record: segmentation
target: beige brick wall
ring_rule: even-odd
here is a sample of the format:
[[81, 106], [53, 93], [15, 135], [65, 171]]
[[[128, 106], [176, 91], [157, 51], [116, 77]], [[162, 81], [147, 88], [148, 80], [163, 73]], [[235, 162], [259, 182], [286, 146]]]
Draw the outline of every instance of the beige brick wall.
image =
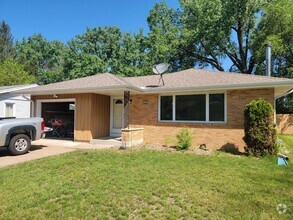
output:
[[227, 91], [227, 123], [223, 124], [199, 123], [187, 123], [165, 122], [158, 122], [158, 94], [144, 95], [131, 95], [132, 102], [130, 109], [130, 122], [131, 126], [144, 128], [144, 141], [155, 144], [164, 144], [164, 140], [167, 138], [174, 138], [179, 129], [184, 126], [188, 126], [193, 134], [193, 145], [206, 144], [209, 149], [218, 149], [228, 144], [237, 146], [242, 151], [245, 145], [245, 144], [242, 138], [244, 134], [243, 128], [244, 120], [243, 112], [246, 105], [252, 100], [261, 98], [266, 100], [273, 104], [274, 102], [274, 89], [253, 89], [249, 90], [233, 90]]

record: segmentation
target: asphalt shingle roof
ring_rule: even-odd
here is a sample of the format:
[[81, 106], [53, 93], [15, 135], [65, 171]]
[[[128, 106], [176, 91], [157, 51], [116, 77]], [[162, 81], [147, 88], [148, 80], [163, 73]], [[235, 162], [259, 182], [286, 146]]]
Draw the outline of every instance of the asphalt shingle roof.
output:
[[[166, 74], [163, 75], [164, 82], [165, 84], [164, 88], [178, 88], [191, 87], [214, 86], [218, 86], [248, 84], [263, 83], [286, 82], [291, 81], [293, 84], [293, 80], [284, 78], [271, 77], [246, 74], [214, 71], [198, 69], [189, 69], [183, 71]], [[158, 85], [159, 80], [161, 76], [155, 75], [150, 76], [134, 77], [125, 78], [126, 81], [133, 85], [140, 87], [144, 87], [154, 85]]]
[[52, 91], [64, 90], [71, 89], [69, 90], [88, 89], [102, 88], [109, 87], [121, 87], [129, 85], [125, 82], [125, 81], [114, 75], [109, 73], [105, 73], [103, 74], [99, 74], [91, 76], [60, 82], [39, 86], [41, 87], [25, 90], [30, 92], [34, 92], [43, 91], [41, 92]]
[[54, 91], [59, 92], [67, 90], [68, 91], [77, 92], [81, 90], [105, 89], [118, 88], [131, 88], [138, 91], [142, 91], [168, 89], [198, 88], [205, 87], [219, 88], [236, 86], [241, 86], [258, 85], [262, 84], [264, 85], [285, 84], [293, 87], [293, 80], [291, 79], [272, 77], [251, 75], [247, 74], [222, 72], [198, 69], [192, 69], [171, 73], [167, 73], [163, 75], [165, 85], [160, 84], [160, 86], [153, 88], [158, 85], [160, 77], [159, 75], [142, 76], [138, 77], [120, 77], [109, 73], [99, 74], [82, 78], [65, 81], [41, 86], [24, 90], [26, 93], [41, 93], [43, 94]]

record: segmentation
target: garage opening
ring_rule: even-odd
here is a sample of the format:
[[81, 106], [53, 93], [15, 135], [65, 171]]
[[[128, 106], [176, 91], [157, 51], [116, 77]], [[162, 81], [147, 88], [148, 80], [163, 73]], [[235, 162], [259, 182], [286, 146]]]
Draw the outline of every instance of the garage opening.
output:
[[53, 128], [53, 131], [46, 134], [47, 137], [57, 139], [74, 139], [74, 120], [75, 102], [70, 101], [72, 102], [42, 102], [41, 105], [41, 115], [44, 120], [45, 124], [45, 126]]

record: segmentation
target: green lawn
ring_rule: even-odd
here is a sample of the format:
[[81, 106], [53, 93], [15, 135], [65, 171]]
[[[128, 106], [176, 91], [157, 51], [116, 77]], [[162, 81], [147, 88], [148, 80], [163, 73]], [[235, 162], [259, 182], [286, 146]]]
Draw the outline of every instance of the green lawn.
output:
[[283, 141], [283, 145], [284, 145], [286, 150], [288, 151], [288, 155], [290, 156], [291, 160], [293, 160], [293, 135], [283, 135], [279, 134], [278, 137]]
[[[201, 156], [192, 154], [173, 152], [161, 152], [143, 149], [122, 151], [115, 150], [99, 151], [79, 151], [30, 162], [11, 167], [0, 169], [0, 219], [69, 219], [176, 219], [180, 218], [185, 219], [203, 218], [216, 219], [289, 219], [293, 213], [293, 189], [292, 185], [293, 177], [292, 163], [287, 167], [276, 166], [276, 157], [262, 159], [250, 158], [243, 156], [232, 156], [228, 154], [222, 154], [211, 156]], [[287, 205], [287, 214], [278, 214], [276, 208], [279, 203]], [[281, 138], [293, 149], [292, 141], [293, 136], [282, 136]]]

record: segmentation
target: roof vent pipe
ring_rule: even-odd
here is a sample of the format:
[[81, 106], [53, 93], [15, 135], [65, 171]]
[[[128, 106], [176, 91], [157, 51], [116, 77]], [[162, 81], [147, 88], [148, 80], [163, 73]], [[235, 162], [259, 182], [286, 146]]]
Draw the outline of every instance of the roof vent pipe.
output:
[[266, 75], [270, 77], [271, 75], [271, 44], [269, 43], [265, 45], [266, 49]]

